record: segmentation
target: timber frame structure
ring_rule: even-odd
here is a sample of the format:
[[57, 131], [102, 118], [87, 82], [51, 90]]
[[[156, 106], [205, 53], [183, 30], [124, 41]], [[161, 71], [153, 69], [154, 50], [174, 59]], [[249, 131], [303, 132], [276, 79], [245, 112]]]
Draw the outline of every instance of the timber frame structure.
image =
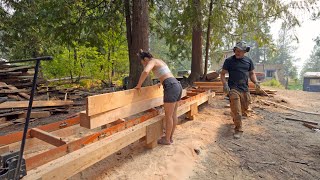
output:
[[[25, 155], [27, 174], [23, 179], [66, 179], [81, 171], [138, 140], [144, 140], [147, 148], [154, 148], [157, 144], [157, 140], [162, 134], [164, 113], [162, 108], [154, 108], [163, 105], [163, 89], [156, 85], [142, 88], [140, 92], [136, 90], [129, 90], [92, 96], [87, 98], [87, 110], [68, 119], [28, 130], [27, 135], [27, 143]], [[198, 111], [198, 106], [212, 99], [216, 95], [211, 90], [188, 93], [184, 92], [184, 96], [179, 103], [178, 112], [178, 116], [185, 114], [187, 118], [192, 119]], [[17, 132], [0, 137], [0, 154], [17, 149], [22, 137], [22, 132]], [[37, 148], [36, 153], [34, 148]]]

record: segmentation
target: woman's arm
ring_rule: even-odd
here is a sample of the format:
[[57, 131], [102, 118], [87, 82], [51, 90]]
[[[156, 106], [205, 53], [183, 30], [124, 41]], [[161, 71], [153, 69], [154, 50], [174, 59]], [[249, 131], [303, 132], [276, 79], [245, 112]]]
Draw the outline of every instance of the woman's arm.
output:
[[148, 76], [150, 72], [154, 67], [155, 66], [155, 62], [156, 61], [153, 60], [149, 61], [147, 65], [145, 67], [139, 79], [139, 81], [136, 87], [134, 88], [138, 89], [141, 88], [142, 85], [145, 80]]

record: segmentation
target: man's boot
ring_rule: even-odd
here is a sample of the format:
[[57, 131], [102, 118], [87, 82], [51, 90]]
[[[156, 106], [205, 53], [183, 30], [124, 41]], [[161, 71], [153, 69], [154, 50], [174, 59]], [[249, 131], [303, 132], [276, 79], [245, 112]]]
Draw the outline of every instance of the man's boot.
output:
[[242, 127], [242, 121], [240, 120], [234, 120], [235, 125], [235, 129], [234, 138], [237, 139], [241, 138], [243, 132]]

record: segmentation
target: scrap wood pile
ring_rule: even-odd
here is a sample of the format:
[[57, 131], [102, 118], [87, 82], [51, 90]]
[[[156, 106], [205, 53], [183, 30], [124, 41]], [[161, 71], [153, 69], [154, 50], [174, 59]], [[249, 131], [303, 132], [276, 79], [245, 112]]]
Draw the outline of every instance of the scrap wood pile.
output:
[[[212, 82], [194, 82], [195, 85], [196, 86], [188, 90], [188, 94], [192, 94], [203, 91], [210, 89], [214, 91], [216, 94], [217, 95], [222, 95], [223, 93], [223, 86], [221, 81], [216, 81]], [[249, 89], [251, 94], [267, 95], [263, 93], [265, 92], [256, 92], [254, 83], [250, 82], [249, 83]], [[263, 89], [268, 95], [273, 94], [277, 93], [276, 92], [275, 90], [271, 90]]]
[[[18, 123], [19, 124], [24, 123], [29, 102], [32, 83], [34, 74], [33, 65], [14, 65], [7, 63], [0, 63], [0, 128], [8, 126], [14, 124]], [[48, 117], [53, 114], [60, 113], [68, 113], [68, 107], [73, 104], [73, 101], [67, 100], [66, 92], [69, 92], [69, 96], [75, 98], [84, 94], [75, 90], [65, 90], [61, 91], [53, 90], [56, 88], [50, 88], [46, 87], [44, 91], [41, 85], [46, 81], [42, 78], [38, 78], [37, 83], [37, 87], [38, 91], [34, 97], [33, 108], [31, 115], [31, 121], [37, 118]], [[53, 98], [48, 97], [51, 91], [55, 91], [55, 95], [56, 94], [61, 96], [57, 98], [56, 96]]]

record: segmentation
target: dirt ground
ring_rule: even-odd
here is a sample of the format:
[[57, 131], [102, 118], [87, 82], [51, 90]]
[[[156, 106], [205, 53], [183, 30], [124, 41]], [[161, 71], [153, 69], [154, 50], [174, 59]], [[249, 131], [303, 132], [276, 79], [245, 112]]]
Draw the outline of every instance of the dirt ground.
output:
[[261, 97], [253, 96], [253, 102], [251, 106], [253, 111], [251, 115], [243, 120], [244, 133], [241, 139], [233, 139], [233, 126], [229, 108], [225, 107], [229, 102], [221, 96], [215, 97], [214, 102], [199, 107], [199, 113], [193, 121], [187, 121], [180, 117], [181, 123], [177, 128], [173, 145], [167, 146], [158, 146], [152, 150], [148, 150], [143, 147], [143, 142], [136, 142], [98, 163], [77, 174], [70, 179], [144, 179], [190, 179], [194, 180], [215, 179], [320, 179], [320, 133], [303, 126], [301, 122], [289, 121], [284, 118], [288, 117], [320, 123], [320, 115], [313, 115], [295, 112], [263, 103], [260, 99], [273, 101], [289, 107], [304, 111], [310, 111], [320, 113], [320, 93], [314, 93], [299, 91], [278, 90], [277, 94], [273, 97]]

